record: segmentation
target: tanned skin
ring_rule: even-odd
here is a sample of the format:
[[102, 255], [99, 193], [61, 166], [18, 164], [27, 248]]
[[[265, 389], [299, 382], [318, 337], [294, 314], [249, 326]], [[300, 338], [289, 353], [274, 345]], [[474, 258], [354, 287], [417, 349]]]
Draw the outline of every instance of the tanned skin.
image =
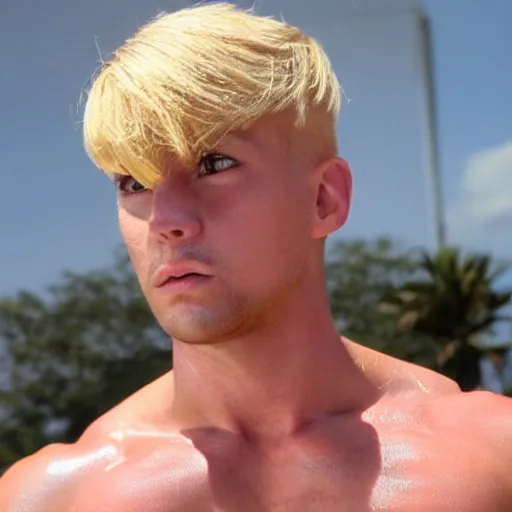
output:
[[[512, 406], [508, 398], [486, 392], [462, 393], [454, 382], [431, 371], [391, 358], [339, 337], [329, 309], [323, 265], [323, 240], [344, 224], [349, 211], [352, 181], [347, 163], [338, 157], [320, 158], [307, 131], [294, 131], [285, 114], [257, 122], [248, 131], [228, 135], [213, 154], [192, 169], [172, 160], [163, 179], [153, 190], [146, 190], [131, 179], [120, 179], [118, 205], [121, 230], [141, 286], [159, 323], [174, 339], [174, 370], [145, 387], [92, 424], [75, 445], [52, 445], [13, 466], [0, 481], [0, 512], [366, 512], [504, 512], [512, 510]], [[161, 284], [168, 274], [195, 272], [194, 276]]]

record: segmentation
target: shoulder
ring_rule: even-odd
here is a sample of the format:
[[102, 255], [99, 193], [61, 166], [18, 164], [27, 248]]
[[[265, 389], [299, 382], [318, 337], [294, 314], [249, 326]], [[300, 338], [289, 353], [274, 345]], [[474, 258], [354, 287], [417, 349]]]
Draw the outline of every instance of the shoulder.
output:
[[397, 395], [401, 397], [405, 395], [443, 395], [460, 393], [460, 389], [456, 382], [434, 371], [412, 363], [401, 360], [357, 343], [346, 338], [342, 338], [343, 343], [356, 363], [366, 375], [370, 379], [381, 389], [392, 395]]
[[465, 393], [461, 392], [435, 398], [425, 408], [429, 418], [425, 423], [432, 426], [437, 435], [449, 441], [450, 449], [457, 453], [459, 459], [474, 461], [469, 465], [475, 471], [481, 468], [482, 482], [495, 492], [503, 506], [500, 510], [512, 510], [512, 475], [510, 471], [512, 464], [512, 398], [486, 391], [479, 390]]
[[169, 420], [174, 393], [173, 373], [171, 371], [140, 389], [116, 406], [94, 421], [85, 431], [80, 439], [81, 442], [88, 442], [103, 438], [115, 438], [117, 433], [122, 430], [136, 428], [142, 425], [156, 427]]
[[0, 510], [7, 512], [64, 512], [67, 508], [74, 490], [85, 482], [91, 473], [103, 467], [116, 457], [118, 450], [114, 443], [98, 442], [97, 443], [55, 444], [47, 446], [34, 454], [14, 464], [3, 476], [0, 480]]
[[[430, 402], [430, 407], [435, 414], [447, 417], [456, 417], [467, 422], [466, 425], [472, 426], [482, 432], [492, 435], [509, 431], [512, 435], [512, 399], [489, 391], [480, 390], [469, 392], [461, 392], [439, 396], [434, 400]], [[512, 446], [512, 436], [510, 440]], [[447, 413], [451, 411], [451, 415]]]
[[484, 436], [491, 446], [497, 446], [504, 456], [509, 456], [512, 464], [512, 399], [489, 391], [479, 390], [471, 392], [461, 392], [439, 398], [432, 406], [434, 413], [441, 415], [449, 415], [459, 420], [459, 429], [471, 429], [475, 434]]
[[172, 403], [172, 383], [169, 374], [146, 386], [106, 413], [91, 424], [75, 444], [56, 444], [50, 445], [13, 465], [0, 480], [0, 512], [60, 512], [68, 509], [67, 504], [74, 494], [74, 489], [83, 486], [88, 478], [120, 459], [120, 443], [116, 436], [118, 432], [144, 422], [149, 422], [161, 413], [156, 404]]

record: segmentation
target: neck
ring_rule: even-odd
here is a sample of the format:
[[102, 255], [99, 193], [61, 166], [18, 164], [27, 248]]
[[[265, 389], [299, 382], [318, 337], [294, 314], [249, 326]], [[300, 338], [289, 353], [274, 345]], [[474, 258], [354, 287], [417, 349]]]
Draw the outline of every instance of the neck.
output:
[[279, 315], [279, 323], [274, 323], [270, 332], [253, 332], [243, 337], [212, 345], [193, 345], [174, 340], [173, 349], [175, 396], [173, 406], [173, 418], [184, 429], [205, 428], [218, 428], [242, 434], [246, 437], [271, 438], [289, 435], [318, 418], [343, 412], [362, 410], [376, 401], [379, 392], [353, 360], [335, 328], [326, 296], [316, 301], [310, 297], [304, 307], [290, 308], [288, 316]]

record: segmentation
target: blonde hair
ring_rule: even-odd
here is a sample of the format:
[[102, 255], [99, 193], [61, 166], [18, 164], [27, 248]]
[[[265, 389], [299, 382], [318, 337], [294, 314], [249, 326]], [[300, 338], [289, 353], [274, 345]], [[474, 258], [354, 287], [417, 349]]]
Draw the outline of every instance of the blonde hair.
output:
[[212, 150], [227, 132], [246, 128], [263, 116], [290, 110], [294, 111], [296, 126], [304, 126], [313, 110], [327, 118], [333, 130], [340, 106], [340, 87], [327, 57], [319, 43], [296, 28], [270, 18], [257, 16], [227, 3], [196, 6], [160, 16], [143, 27], [115, 53], [111, 61], [103, 65], [89, 92], [84, 114], [84, 141], [86, 150], [96, 165], [107, 173], [129, 174], [146, 186], [153, 186], [162, 172], [164, 158], [170, 154], [186, 162], [195, 162], [204, 152]]

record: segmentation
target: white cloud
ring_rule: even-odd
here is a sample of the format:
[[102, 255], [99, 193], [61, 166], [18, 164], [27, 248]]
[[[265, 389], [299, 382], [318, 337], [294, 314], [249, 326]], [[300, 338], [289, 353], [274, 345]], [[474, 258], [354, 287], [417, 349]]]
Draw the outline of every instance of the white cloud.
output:
[[512, 141], [502, 145], [477, 153], [469, 158], [462, 177], [461, 186], [459, 197], [447, 214], [450, 241], [475, 248], [494, 252], [503, 256], [510, 256], [512, 252]]

